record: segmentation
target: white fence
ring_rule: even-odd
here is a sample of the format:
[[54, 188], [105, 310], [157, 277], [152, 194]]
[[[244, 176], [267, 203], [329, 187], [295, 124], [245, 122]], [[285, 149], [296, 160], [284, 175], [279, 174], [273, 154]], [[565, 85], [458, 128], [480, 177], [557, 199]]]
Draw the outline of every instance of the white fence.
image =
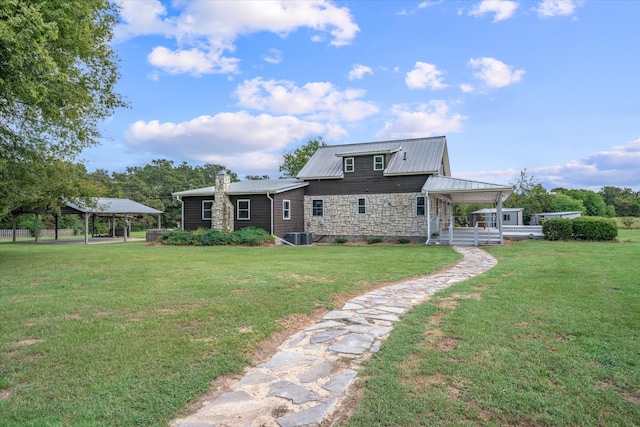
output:
[[[16, 238], [32, 238], [31, 231], [27, 229], [16, 229]], [[13, 239], [13, 229], [0, 229], [0, 239]], [[41, 229], [39, 235], [41, 237], [55, 237], [55, 229]], [[58, 229], [58, 237], [70, 236], [74, 236], [74, 229]]]

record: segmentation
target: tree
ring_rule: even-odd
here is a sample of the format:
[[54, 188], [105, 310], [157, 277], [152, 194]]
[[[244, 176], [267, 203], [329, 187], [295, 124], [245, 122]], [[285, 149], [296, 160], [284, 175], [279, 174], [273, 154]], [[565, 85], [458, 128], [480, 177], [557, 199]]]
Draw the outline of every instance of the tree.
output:
[[577, 200], [565, 194], [556, 194], [553, 198], [550, 209], [551, 212], [574, 212], [578, 211], [582, 213], [585, 213], [585, 208], [581, 200]]
[[538, 179], [533, 176], [528, 176], [525, 169], [521, 172], [520, 177], [511, 182], [514, 188], [513, 194], [505, 202], [504, 207], [511, 208], [523, 208], [523, 219], [525, 223], [529, 223], [532, 214], [537, 213], [546, 212], [550, 210], [552, 197], [541, 184]]
[[319, 147], [322, 147], [327, 145], [323, 140], [321, 136], [316, 139], [310, 140], [305, 144], [297, 148], [293, 151], [283, 155], [283, 160], [279, 168], [279, 171], [284, 173], [283, 177], [288, 178], [297, 176], [300, 171]]
[[113, 91], [119, 77], [117, 56], [110, 44], [113, 36], [113, 28], [119, 19], [118, 7], [110, 0], [0, 0], [0, 215], [24, 205], [24, 199], [15, 190], [33, 194], [26, 202], [40, 204], [58, 198], [79, 195], [73, 188], [51, 187], [49, 191], [72, 191], [73, 194], [47, 194], [48, 200], [36, 200], [49, 175], [56, 174], [62, 164], [74, 161], [83, 149], [97, 144], [101, 134], [98, 125], [117, 108], [127, 106], [122, 97]]
[[607, 207], [601, 195], [590, 190], [568, 190], [565, 194], [575, 199], [582, 201], [585, 208], [585, 216], [593, 216], [606, 217], [608, 212]]

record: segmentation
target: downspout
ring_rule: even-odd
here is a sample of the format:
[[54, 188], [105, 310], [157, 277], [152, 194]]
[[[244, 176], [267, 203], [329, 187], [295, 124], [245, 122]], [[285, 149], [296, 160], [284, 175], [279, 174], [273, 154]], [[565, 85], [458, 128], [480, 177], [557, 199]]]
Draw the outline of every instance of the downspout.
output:
[[270, 222], [271, 232], [270, 232], [273, 237], [274, 233], [274, 200], [267, 191], [266, 195], [269, 200], [270, 200], [271, 208], [270, 212], [271, 214]]

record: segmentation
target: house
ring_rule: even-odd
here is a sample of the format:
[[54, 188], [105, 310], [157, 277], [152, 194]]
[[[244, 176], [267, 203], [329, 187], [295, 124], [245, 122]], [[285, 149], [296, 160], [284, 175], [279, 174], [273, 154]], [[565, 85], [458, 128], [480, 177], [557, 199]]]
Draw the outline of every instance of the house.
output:
[[217, 176], [215, 186], [172, 193], [182, 204], [182, 229], [193, 230], [200, 228], [214, 228], [227, 232], [238, 230], [248, 227], [262, 228], [274, 235], [282, 237], [290, 232], [301, 232], [303, 228], [303, 212], [304, 190], [308, 183], [297, 179], [263, 180], [252, 180], [231, 183], [229, 175], [221, 174]]
[[[474, 227], [477, 224], [484, 227], [488, 226], [497, 227], [497, 210], [495, 209], [486, 208], [484, 209], [478, 210], [471, 213], [471, 223]], [[503, 225], [507, 225], [520, 226], [524, 225], [523, 216], [523, 208], [502, 208], [502, 217]]]
[[571, 211], [569, 212], [552, 212], [533, 214], [531, 217], [530, 225], [540, 225], [546, 220], [554, 218], [566, 218], [571, 219], [579, 217], [583, 214], [579, 211]]
[[339, 236], [356, 242], [374, 236], [393, 242], [401, 237], [429, 243], [436, 240], [454, 244], [453, 205], [459, 203], [494, 203], [499, 214], [495, 237], [497, 243], [501, 243], [502, 203], [512, 192], [513, 187], [452, 178], [451, 174], [446, 137], [436, 137], [325, 146], [319, 148], [294, 179], [280, 180], [249, 181], [233, 183], [224, 182], [225, 176], [219, 176], [215, 187], [177, 192], [173, 194], [183, 202], [182, 224], [185, 229], [208, 227], [229, 231], [251, 226], [261, 227], [279, 237], [292, 232], [312, 233], [314, 241], [330, 241]]

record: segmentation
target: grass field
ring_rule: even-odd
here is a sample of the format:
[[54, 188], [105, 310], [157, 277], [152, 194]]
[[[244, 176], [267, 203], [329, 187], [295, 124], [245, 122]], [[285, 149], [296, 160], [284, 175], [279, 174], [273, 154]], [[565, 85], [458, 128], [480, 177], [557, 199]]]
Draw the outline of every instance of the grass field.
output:
[[343, 424], [350, 426], [486, 425], [623, 426], [640, 426], [640, 230], [621, 230], [619, 238], [626, 243], [594, 243], [525, 241], [509, 246], [485, 248], [500, 261], [497, 266], [483, 275], [449, 288], [408, 314], [367, 366], [364, 376], [363, 398], [349, 421]]
[[250, 356], [267, 337], [319, 309], [329, 309], [340, 296], [358, 294], [380, 282], [396, 281], [404, 277], [424, 274], [455, 261], [459, 256], [449, 248], [400, 245], [387, 246], [241, 247], [163, 247], [132, 242], [104, 245], [0, 244], [0, 426], [34, 426], [165, 425], [208, 389], [212, 379], [224, 374], [241, 372], [250, 361]]

